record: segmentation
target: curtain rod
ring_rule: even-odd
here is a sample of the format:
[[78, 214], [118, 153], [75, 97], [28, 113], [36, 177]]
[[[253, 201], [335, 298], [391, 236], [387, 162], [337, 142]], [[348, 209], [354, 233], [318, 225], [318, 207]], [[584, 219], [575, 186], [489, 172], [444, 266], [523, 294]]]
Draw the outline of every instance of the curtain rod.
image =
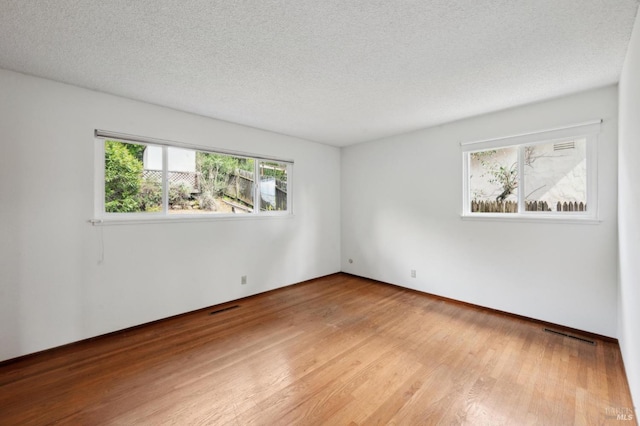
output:
[[180, 148], [201, 150], [207, 152], [211, 152], [236, 156], [246, 158], [254, 158], [260, 160], [266, 160], [284, 163], [289, 163], [293, 165], [294, 161], [271, 156], [257, 155], [244, 152], [212, 147], [202, 146], [167, 140], [143, 136], [134, 135], [98, 129], [95, 129], [94, 134], [96, 138], [109, 139], [115, 139], [124, 141], [175, 147]]
[[492, 142], [529, 136], [565, 130], [567, 130], [600, 124], [604, 121], [602, 119], [598, 119], [585, 122], [568, 125], [542, 130], [513, 135], [474, 141], [462, 142], [461, 141], [460, 146], [464, 146]]

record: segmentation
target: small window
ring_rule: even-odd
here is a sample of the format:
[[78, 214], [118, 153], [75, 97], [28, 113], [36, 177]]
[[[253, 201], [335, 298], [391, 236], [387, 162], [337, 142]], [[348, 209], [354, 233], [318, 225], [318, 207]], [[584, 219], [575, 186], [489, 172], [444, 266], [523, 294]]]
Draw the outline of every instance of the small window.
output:
[[524, 154], [524, 179], [525, 211], [580, 212], [587, 211], [587, 162], [586, 139], [580, 138], [568, 142], [527, 145], [523, 146]]
[[518, 147], [506, 147], [506, 148], [494, 149], [469, 153], [470, 170], [469, 181], [471, 193], [471, 212], [487, 212], [518, 213]]
[[260, 185], [261, 211], [287, 211], [287, 165], [283, 163], [260, 161]]
[[599, 122], [549, 131], [473, 143], [463, 144], [464, 174], [464, 215], [483, 217], [520, 217], [539, 218], [558, 217], [582, 219], [596, 217], [597, 200], [595, 146]]
[[148, 143], [104, 136], [97, 138], [97, 179], [96, 192], [98, 196], [96, 207], [98, 217], [118, 219], [138, 219], [227, 215], [283, 214], [291, 212], [291, 202], [288, 187], [290, 176], [291, 163], [286, 161], [268, 160], [255, 157], [163, 144]]

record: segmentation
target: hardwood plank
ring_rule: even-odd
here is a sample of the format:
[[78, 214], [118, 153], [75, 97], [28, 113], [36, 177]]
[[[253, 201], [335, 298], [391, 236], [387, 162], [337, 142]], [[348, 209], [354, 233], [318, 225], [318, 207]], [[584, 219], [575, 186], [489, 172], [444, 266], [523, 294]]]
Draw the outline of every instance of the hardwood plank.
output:
[[[633, 409], [618, 344], [595, 336], [596, 346], [544, 332], [540, 323], [345, 274], [338, 274], [56, 349], [0, 365], [0, 425], [83, 424], [236, 424], [240, 425], [305, 424], [351, 425], [394, 424], [599, 424], [615, 420], [615, 412]], [[236, 305], [240, 307], [209, 316], [210, 311]]]

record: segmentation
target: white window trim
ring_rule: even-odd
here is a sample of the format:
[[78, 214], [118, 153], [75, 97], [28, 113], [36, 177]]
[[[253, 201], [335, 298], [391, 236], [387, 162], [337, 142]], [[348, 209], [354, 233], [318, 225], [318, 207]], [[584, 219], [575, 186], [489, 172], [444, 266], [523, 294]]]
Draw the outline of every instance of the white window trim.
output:
[[[294, 216], [293, 201], [293, 160], [261, 155], [254, 155], [249, 153], [203, 146], [102, 130], [95, 130], [94, 137], [95, 148], [94, 153], [94, 217], [88, 221], [94, 225], [130, 224], [145, 223], [167, 223], [230, 220], [251, 220], [273, 218], [286, 218]], [[254, 159], [254, 179], [259, 180], [259, 162], [274, 162], [287, 165], [287, 210], [281, 211], [260, 211], [260, 201], [254, 202], [254, 212], [245, 214], [208, 213], [194, 214], [182, 214], [176, 213], [168, 214], [168, 147], [182, 148], [218, 154]], [[163, 156], [162, 160], [163, 166], [162, 188], [163, 196], [163, 210], [159, 212], [148, 212], [114, 213], [105, 212], [105, 140], [110, 140], [126, 143], [136, 143], [162, 147]], [[260, 185], [254, 184], [253, 192], [255, 200], [260, 200]]]
[[[477, 220], [531, 222], [545, 222], [595, 224], [600, 223], [598, 212], [598, 186], [597, 155], [598, 135], [601, 129], [602, 119], [560, 127], [515, 135], [460, 143], [463, 160], [463, 194], [461, 219], [466, 220]], [[561, 142], [578, 138], [585, 138], [587, 147], [587, 212], [525, 212], [524, 191], [518, 191], [518, 213], [483, 213], [470, 211], [469, 166], [469, 153], [514, 146], [518, 146], [518, 175], [520, 179], [524, 174], [524, 166], [521, 157], [525, 145], [532, 145]]]

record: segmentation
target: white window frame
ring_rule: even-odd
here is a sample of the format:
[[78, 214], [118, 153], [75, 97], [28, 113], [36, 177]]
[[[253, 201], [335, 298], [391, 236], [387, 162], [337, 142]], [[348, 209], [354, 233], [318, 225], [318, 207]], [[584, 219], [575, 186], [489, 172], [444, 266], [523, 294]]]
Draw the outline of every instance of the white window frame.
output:
[[[463, 161], [463, 207], [461, 217], [465, 219], [477, 219], [514, 221], [549, 221], [591, 223], [599, 223], [598, 214], [598, 197], [597, 142], [601, 127], [602, 120], [595, 120], [577, 124], [540, 131], [504, 137], [460, 143]], [[564, 142], [575, 139], [586, 139], [587, 191], [587, 210], [583, 212], [542, 212], [525, 210], [525, 192], [522, 185], [524, 173], [524, 147], [533, 145]], [[469, 184], [470, 174], [470, 154], [495, 149], [517, 146], [518, 150], [518, 213], [488, 213], [471, 211], [471, 197]]]
[[[94, 154], [95, 173], [94, 182], [94, 218], [89, 221], [95, 225], [100, 224], [108, 224], [145, 222], [172, 222], [235, 219], [242, 220], [271, 217], [293, 217], [293, 160], [279, 158], [261, 155], [254, 155], [246, 153], [158, 139], [96, 129], [94, 133], [94, 141], [95, 145]], [[189, 214], [169, 213], [168, 180], [168, 148], [178, 148], [194, 150], [202, 152], [246, 158], [254, 160], [254, 182], [253, 189], [254, 203], [253, 212], [244, 214], [228, 213], [207, 213]], [[162, 148], [162, 210], [158, 212], [146, 212], [114, 213], [105, 211], [105, 144], [106, 140], [132, 144], [140, 144]], [[287, 180], [287, 210], [261, 211], [261, 203], [259, 166], [261, 162], [279, 163], [286, 166]]]

